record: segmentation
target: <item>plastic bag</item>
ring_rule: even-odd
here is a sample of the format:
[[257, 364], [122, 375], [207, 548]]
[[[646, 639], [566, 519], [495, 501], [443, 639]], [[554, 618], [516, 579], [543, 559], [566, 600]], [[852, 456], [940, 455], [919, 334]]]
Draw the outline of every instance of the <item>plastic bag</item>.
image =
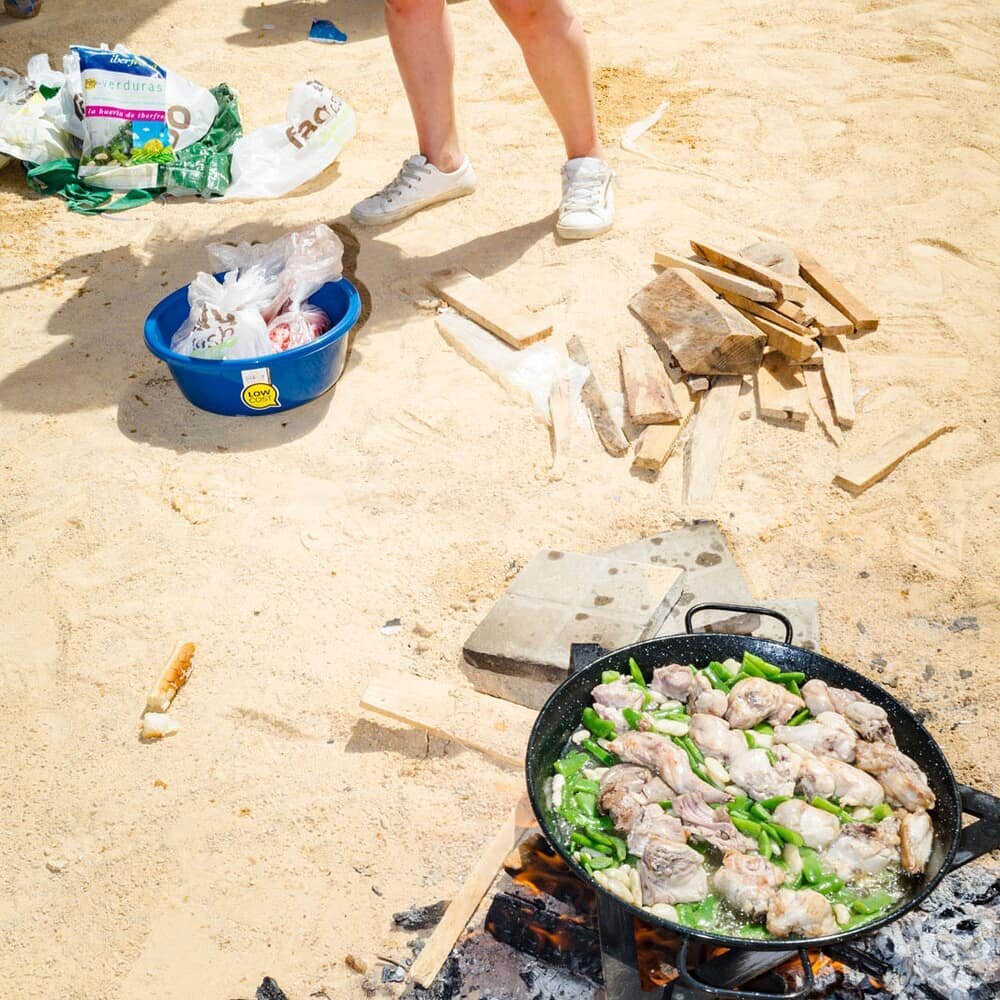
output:
[[125, 51], [73, 46], [79, 58], [83, 90], [85, 137], [78, 176], [92, 186], [113, 190], [157, 187], [159, 183], [159, 166], [172, 161], [174, 154], [166, 118], [166, 71], [150, 59]]
[[276, 350], [283, 351], [309, 343], [331, 328], [331, 321], [324, 311], [308, 303], [296, 303], [285, 312], [276, 316], [268, 326], [268, 337]]
[[[194, 144], [177, 150], [174, 161], [164, 168], [164, 182], [167, 194], [181, 196], [196, 194], [209, 197], [224, 194], [231, 181], [231, 147], [242, 134], [242, 124], [236, 95], [228, 85], [223, 83], [211, 89], [211, 94], [219, 110], [208, 132]], [[171, 113], [168, 108], [168, 122]]]
[[318, 82], [296, 84], [290, 96], [285, 121], [258, 129], [238, 140], [233, 149], [232, 182], [224, 197], [249, 199], [279, 197], [318, 175], [334, 161], [355, 132], [355, 115], [351, 107]]
[[55, 98], [47, 98], [31, 80], [5, 68], [0, 68], [0, 154], [31, 163], [46, 163], [52, 160], [65, 158], [73, 154], [72, 141], [52, 117], [59, 105]]
[[261, 313], [261, 308], [275, 297], [275, 280], [268, 278], [262, 268], [253, 267], [242, 273], [232, 272], [226, 274], [221, 283], [211, 274], [199, 273], [188, 289], [189, 317], [172, 338], [171, 349], [178, 353], [198, 358], [219, 359], [238, 359], [259, 357], [274, 352], [268, 333], [268, 326]]

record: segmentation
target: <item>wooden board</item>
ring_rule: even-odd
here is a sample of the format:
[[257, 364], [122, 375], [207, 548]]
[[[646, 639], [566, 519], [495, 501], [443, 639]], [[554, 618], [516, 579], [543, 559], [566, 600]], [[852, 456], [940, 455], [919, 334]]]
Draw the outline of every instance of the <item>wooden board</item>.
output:
[[479, 905], [508, 854], [516, 847], [526, 832], [537, 825], [526, 795], [521, 798], [500, 830], [486, 848], [429, 938], [410, 969], [411, 978], [425, 988], [430, 988], [445, 961]]
[[905, 458], [954, 426], [935, 416], [928, 416], [915, 425], [893, 435], [868, 456], [855, 460], [844, 466], [836, 474], [833, 481], [857, 494], [862, 492], [886, 476]]
[[700, 399], [689, 442], [687, 467], [683, 493], [685, 503], [710, 499], [714, 491], [717, 476], [724, 454], [742, 383], [742, 376], [720, 376], [714, 380], [711, 388]]
[[669, 458], [674, 449], [683, 426], [678, 424], [653, 424], [646, 427], [638, 441], [632, 467], [636, 469], [655, 472], [660, 470]]
[[803, 294], [806, 290], [806, 283], [798, 276], [789, 276], [722, 248], [692, 240], [690, 244], [695, 253], [703, 257], [711, 264], [721, 269], [726, 270], [771, 289], [777, 294], [778, 300], [790, 300], [801, 302]]
[[843, 433], [837, 424], [822, 368], [804, 367], [802, 371], [810, 404], [813, 411], [824, 430], [834, 443], [839, 446], [843, 443], [844, 438]]
[[846, 344], [842, 337], [831, 335], [824, 335], [821, 340], [823, 355], [823, 368], [837, 422], [842, 427], [850, 428], [855, 420], [855, 412], [852, 381], [848, 354]]
[[753, 373], [760, 364], [766, 337], [733, 307], [718, 297], [692, 273], [680, 268], [668, 268], [632, 298], [629, 306], [667, 346], [677, 363], [687, 374], [706, 375]]
[[755, 316], [766, 320], [803, 337], [816, 337], [820, 332], [780, 311], [779, 306], [791, 306], [796, 314], [808, 319], [808, 316], [801, 307], [791, 303], [783, 303], [770, 307], [728, 292], [720, 292], [722, 298], [746, 315]]
[[767, 303], [773, 303], [779, 301], [779, 295], [771, 288], [711, 266], [707, 264], [667, 252], [656, 252], [653, 262], [658, 266], [666, 268], [684, 268], [700, 278], [713, 289], [730, 291], [755, 301]]
[[829, 334], [838, 335], [847, 335], [853, 332], [854, 328], [850, 320], [840, 312], [814, 289], [810, 288], [805, 298], [804, 309], [814, 317], [813, 322], [817, 332], [813, 335]]
[[479, 751], [490, 754], [511, 765], [522, 767], [529, 734], [537, 713], [530, 709], [465, 688], [426, 679], [398, 671], [385, 671], [370, 682], [360, 700], [363, 707]]
[[629, 443], [624, 434], [622, 428], [614, 417], [602, 388], [594, 373], [585, 348], [579, 337], [574, 335], [567, 338], [567, 351], [571, 359], [578, 364], [588, 369], [588, 375], [581, 390], [581, 398], [590, 415], [593, 427], [602, 445], [608, 453], [618, 458], [628, 451]]
[[521, 348], [545, 338], [552, 333], [552, 325], [542, 317], [534, 315], [519, 305], [512, 303], [506, 294], [492, 287], [477, 277], [462, 269], [453, 269], [434, 273], [426, 282], [428, 288], [459, 311], [514, 347]]
[[801, 276], [835, 306], [838, 311], [848, 318], [859, 333], [877, 329], [879, 321], [878, 317], [808, 253], [801, 250], [795, 250], [796, 255], [799, 259]]
[[642, 425], [672, 423], [680, 419], [680, 412], [672, 394], [667, 373], [655, 350], [647, 344], [634, 344], [620, 347], [620, 355], [624, 387], [629, 415], [634, 423]]
[[765, 357], [756, 377], [759, 414], [765, 418], [798, 422], [806, 422], [808, 415], [808, 403], [804, 380], [799, 372], [791, 368], [780, 354], [770, 354]]
[[817, 343], [810, 337], [798, 334], [764, 318], [752, 314], [747, 318], [763, 332], [767, 335], [767, 341], [768, 345], [795, 361], [801, 362], [813, 357], [818, 351]]

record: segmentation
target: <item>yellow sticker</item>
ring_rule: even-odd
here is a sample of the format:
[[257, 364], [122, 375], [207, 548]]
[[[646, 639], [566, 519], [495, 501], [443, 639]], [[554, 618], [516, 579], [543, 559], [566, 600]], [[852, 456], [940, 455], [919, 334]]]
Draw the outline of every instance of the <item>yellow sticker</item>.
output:
[[244, 404], [253, 409], [260, 410], [269, 408], [280, 407], [278, 390], [276, 386], [266, 383], [252, 383], [244, 388], [241, 395]]

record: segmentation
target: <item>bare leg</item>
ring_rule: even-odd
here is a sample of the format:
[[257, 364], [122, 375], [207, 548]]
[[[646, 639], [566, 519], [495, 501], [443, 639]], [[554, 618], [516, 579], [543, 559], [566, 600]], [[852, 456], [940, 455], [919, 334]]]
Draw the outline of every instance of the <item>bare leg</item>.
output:
[[521, 47], [531, 76], [562, 133], [568, 158], [587, 157], [603, 158], [603, 151], [598, 137], [588, 50], [582, 26], [565, 0], [491, 0], [494, 7]]
[[457, 131], [453, 88], [454, 48], [452, 31], [444, 0], [385, 0], [385, 20], [394, 55], [410, 105], [417, 132], [420, 153], [439, 170], [450, 172], [462, 165], [463, 157]]

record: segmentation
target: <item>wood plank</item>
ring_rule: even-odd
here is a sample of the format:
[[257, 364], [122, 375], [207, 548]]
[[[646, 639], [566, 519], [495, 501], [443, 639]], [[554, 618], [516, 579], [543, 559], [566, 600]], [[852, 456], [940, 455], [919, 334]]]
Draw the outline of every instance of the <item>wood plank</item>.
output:
[[564, 473], [568, 459], [572, 429], [572, 419], [569, 383], [564, 380], [559, 380], [553, 383], [550, 394], [549, 403], [552, 438], [552, 461], [550, 473], [553, 478], [561, 478]]
[[955, 427], [937, 416], [928, 416], [915, 425], [902, 430], [884, 442], [873, 452], [842, 467], [835, 475], [834, 482], [858, 494], [885, 477], [906, 457], [947, 431]]
[[601, 386], [594, 373], [584, 345], [578, 336], [574, 335], [567, 338], [567, 351], [571, 359], [578, 364], [588, 369], [588, 375], [581, 391], [581, 398], [590, 415], [593, 427], [602, 445], [608, 453], [616, 457], [624, 455], [629, 450], [629, 443], [624, 434], [622, 428], [614, 418], [608, 401]]
[[847, 335], [853, 332], [854, 328], [850, 320], [839, 311], [814, 289], [810, 288], [805, 298], [804, 308], [813, 316], [814, 336], [825, 334], [839, 335]]
[[[805, 319], [811, 320], [811, 315], [806, 313], [801, 307], [791, 303], [774, 304], [773, 308], [729, 292], [720, 292], [722, 298], [739, 310], [745, 315], [750, 314], [767, 320], [792, 332], [804, 337], [816, 337], [819, 332], [805, 324]], [[799, 321], [792, 318], [786, 313], [778, 310], [781, 305], [792, 307], [795, 315], [801, 315], [803, 320]]]
[[516, 847], [526, 832], [537, 825], [526, 794], [520, 800], [465, 880], [460, 891], [453, 899], [442, 919], [431, 934], [410, 970], [411, 979], [429, 990], [445, 961], [479, 905], [508, 854]]
[[683, 494], [684, 502], [705, 501], [711, 498], [724, 454], [742, 383], [742, 376], [726, 376], [716, 378], [708, 392], [701, 397], [689, 441], [687, 466]]
[[805, 282], [798, 275], [792, 276], [786, 275], [733, 252], [717, 246], [692, 240], [690, 244], [695, 253], [706, 259], [710, 264], [733, 273], [771, 289], [777, 294], [779, 300], [789, 300], [800, 302], [807, 287]]
[[756, 382], [759, 414], [763, 417], [773, 419], [806, 422], [808, 415], [808, 404], [805, 384], [800, 374], [793, 370], [781, 355], [777, 353], [766, 355], [756, 377]]
[[748, 319], [767, 335], [768, 345], [795, 361], [804, 361], [812, 357], [817, 351], [817, 345], [811, 337], [798, 334], [768, 320], [750, 313]]
[[660, 470], [669, 458], [675, 447], [683, 426], [683, 424], [652, 424], [646, 427], [638, 441], [632, 465], [633, 469], [656, 472]]
[[801, 250], [794, 250], [799, 260], [801, 276], [835, 306], [838, 311], [847, 317], [859, 333], [874, 330], [878, 327], [879, 318], [837, 279], [809, 254]]
[[361, 698], [361, 705], [365, 708], [495, 757], [508, 764], [522, 768], [529, 734], [537, 713], [523, 706], [481, 694], [471, 689], [430, 680], [398, 671], [384, 671], [369, 683]]
[[805, 306], [786, 301], [784, 302], [771, 304], [771, 308], [797, 323], [807, 326], [811, 325], [815, 319], [814, 314]]
[[630, 308], [666, 344], [677, 363], [686, 373], [706, 375], [753, 373], [760, 364], [766, 337], [733, 307], [718, 297], [692, 273], [680, 268], [668, 268], [632, 298]]
[[845, 439], [843, 433], [837, 424], [822, 368], [804, 367], [802, 372], [811, 407], [824, 430], [834, 443], [839, 447]]
[[521, 348], [545, 338], [552, 333], [553, 326], [545, 319], [512, 302], [508, 296], [467, 271], [460, 269], [452, 269], [433, 273], [426, 283], [428, 288], [455, 308], [514, 347]]
[[821, 340], [823, 355], [823, 368], [838, 424], [842, 427], [850, 428], [856, 420], [853, 393], [853, 387], [846, 343], [842, 337], [831, 335], [824, 335]]
[[778, 294], [771, 288], [711, 266], [705, 263], [667, 252], [656, 252], [654, 259], [655, 265], [666, 268], [683, 268], [700, 278], [713, 289], [730, 291], [755, 301], [767, 303], [773, 303], [779, 300]]
[[640, 425], [673, 423], [680, 419], [680, 411], [671, 393], [670, 382], [665, 369], [654, 349], [647, 344], [634, 344], [621, 347], [619, 351], [628, 412], [633, 422]]

